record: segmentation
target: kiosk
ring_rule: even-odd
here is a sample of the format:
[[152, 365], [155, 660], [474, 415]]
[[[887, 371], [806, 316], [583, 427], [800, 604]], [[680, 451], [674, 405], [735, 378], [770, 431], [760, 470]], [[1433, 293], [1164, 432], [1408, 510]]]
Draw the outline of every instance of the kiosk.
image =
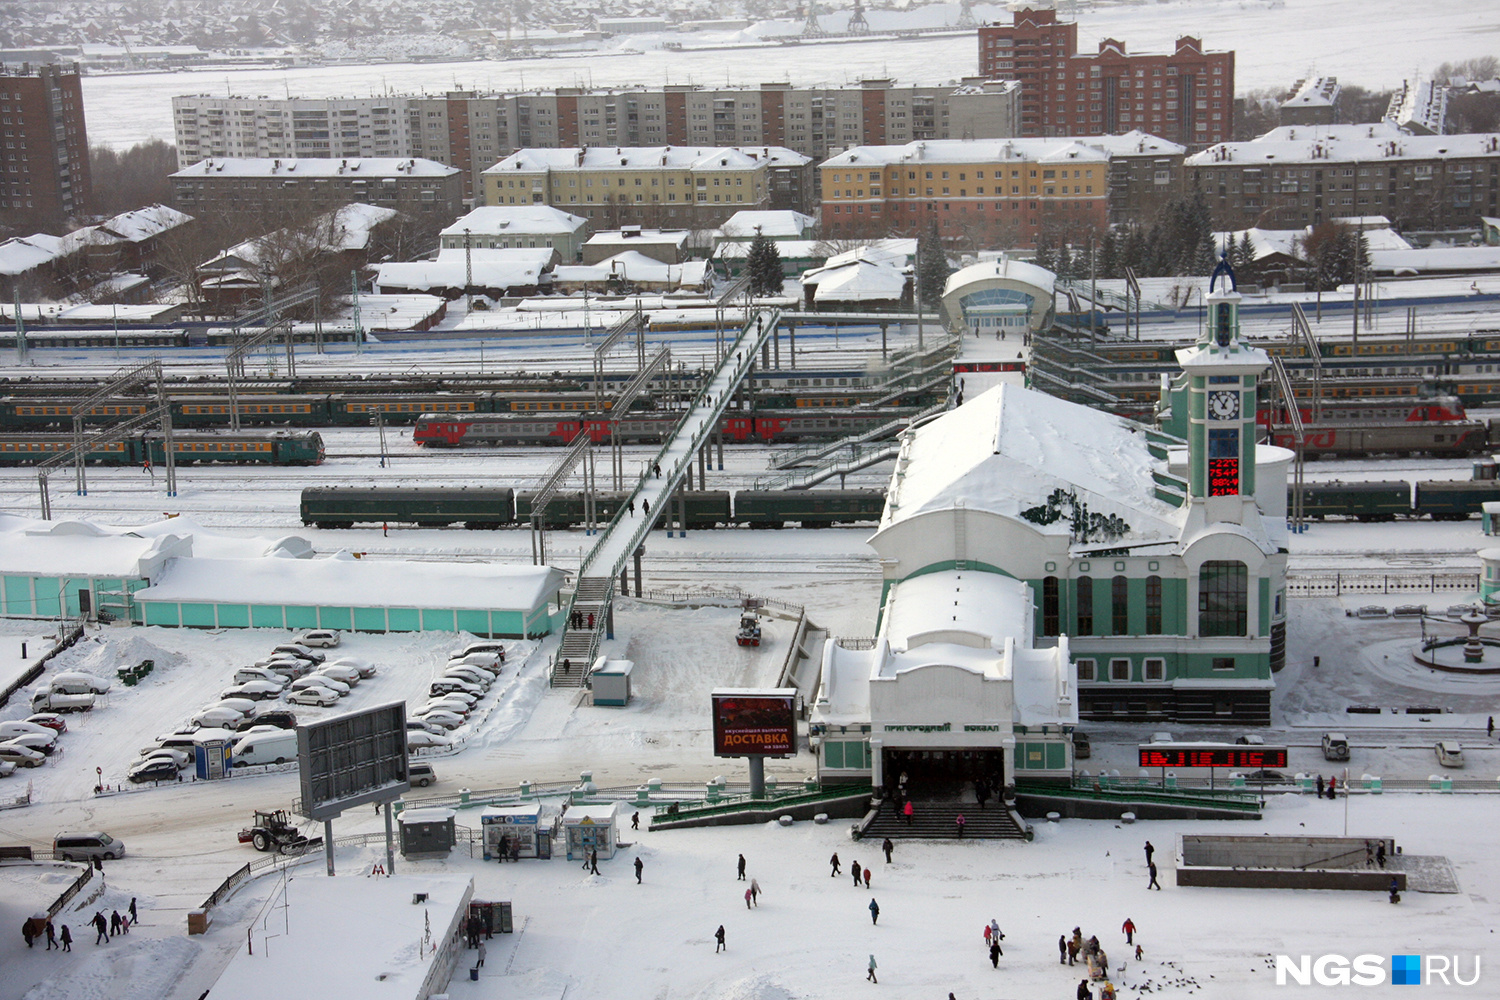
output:
[[612, 858], [615, 854], [617, 834], [617, 804], [571, 807], [563, 816], [562, 821], [565, 834], [568, 860], [584, 860], [591, 850], [596, 850], [600, 859]]
[[501, 855], [502, 842], [508, 847], [515, 845], [517, 858], [551, 859], [552, 853], [552, 838], [555, 831], [555, 809], [537, 803], [508, 806], [485, 807], [480, 816], [484, 860], [506, 860]]
[[625, 707], [631, 698], [631, 677], [635, 664], [630, 660], [605, 660], [601, 657], [602, 663], [590, 674], [590, 682], [593, 693], [592, 703], [596, 706]]

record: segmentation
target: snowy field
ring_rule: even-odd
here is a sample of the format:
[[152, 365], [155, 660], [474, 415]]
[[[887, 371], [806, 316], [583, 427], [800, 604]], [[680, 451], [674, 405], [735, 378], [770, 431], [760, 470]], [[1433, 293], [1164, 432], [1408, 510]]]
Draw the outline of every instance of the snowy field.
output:
[[[615, 50], [553, 57], [464, 63], [347, 65], [286, 70], [212, 70], [201, 73], [85, 77], [84, 93], [90, 142], [123, 147], [155, 137], [172, 143], [171, 97], [191, 93], [320, 97], [476, 89], [509, 91], [567, 86], [624, 86], [641, 83], [757, 86], [763, 80], [784, 80], [800, 86], [857, 84], [863, 78], [890, 77], [904, 84], [937, 84], [977, 72], [977, 42], [973, 34], [914, 39], [787, 45], [764, 42], [753, 28], [743, 33], [714, 35], [623, 36]], [[1091, 53], [1105, 37], [1124, 40], [1132, 52], [1170, 51], [1177, 36], [1200, 36], [1206, 48], [1236, 50], [1236, 88], [1240, 93], [1261, 88], [1286, 88], [1309, 73], [1330, 75], [1372, 89], [1399, 87], [1403, 79], [1431, 72], [1439, 63], [1493, 54], [1496, 28], [1481, 6], [1459, 0], [1436, 0], [1423, 4], [1392, 0], [1181, 0], [1177, 2], [1079, 7], [1079, 50]], [[958, 19], [957, 4], [927, 6], [902, 19], [903, 26], [942, 26]], [[1006, 21], [1010, 17], [1001, 6], [976, 4], [973, 15], [979, 21]], [[716, 48], [675, 52], [640, 50], [670, 40]], [[823, 16], [824, 30], [837, 31], [848, 15], [842, 12]], [[775, 30], [796, 33], [798, 26], [784, 23]], [[869, 12], [874, 27], [882, 12]]]

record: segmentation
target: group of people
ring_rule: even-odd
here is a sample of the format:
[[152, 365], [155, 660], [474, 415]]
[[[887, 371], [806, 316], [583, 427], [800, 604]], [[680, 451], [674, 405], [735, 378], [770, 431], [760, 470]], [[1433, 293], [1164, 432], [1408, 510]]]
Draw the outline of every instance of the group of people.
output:
[[[22, 934], [28, 948], [34, 947], [36, 941], [45, 938], [47, 950], [70, 952], [73, 939], [70, 928], [66, 925], [57, 926], [49, 916], [36, 915], [23, 922]], [[128, 934], [131, 926], [137, 922], [137, 899], [132, 898], [124, 915], [115, 909], [107, 919], [101, 909], [87, 922], [97, 930], [96, 944], [105, 943], [117, 935]]]
[[[1336, 776], [1330, 776], [1326, 784], [1326, 798], [1332, 800], [1337, 798], [1337, 780]], [[1322, 775], [1319, 773], [1316, 777], [1316, 792], [1318, 798], [1325, 798], [1325, 784]]]

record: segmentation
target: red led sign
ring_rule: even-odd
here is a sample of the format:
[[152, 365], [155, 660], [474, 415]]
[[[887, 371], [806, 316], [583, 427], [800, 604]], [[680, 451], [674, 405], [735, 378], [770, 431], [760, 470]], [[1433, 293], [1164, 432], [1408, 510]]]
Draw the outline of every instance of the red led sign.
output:
[[1287, 758], [1287, 747], [1172, 743], [1158, 743], [1138, 746], [1140, 767], [1197, 768], [1242, 768], [1247, 769], [1286, 768]]
[[1240, 491], [1239, 458], [1209, 458], [1208, 462], [1209, 496], [1231, 496], [1238, 495]]

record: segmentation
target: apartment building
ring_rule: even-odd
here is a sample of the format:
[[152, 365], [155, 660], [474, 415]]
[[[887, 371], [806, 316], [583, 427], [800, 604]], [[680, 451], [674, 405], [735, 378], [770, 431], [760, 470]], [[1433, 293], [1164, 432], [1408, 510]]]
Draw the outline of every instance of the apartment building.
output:
[[1341, 89], [1336, 76], [1310, 77], [1298, 81], [1294, 86], [1292, 95], [1279, 106], [1278, 115], [1279, 125], [1330, 125], [1338, 122], [1340, 109]]
[[330, 98], [325, 99], [217, 97], [196, 95], [173, 97], [174, 131], [180, 169], [207, 158], [272, 158], [291, 159], [413, 156], [407, 134], [409, 120], [404, 97]]
[[0, 66], [0, 142], [0, 208], [6, 221], [18, 227], [55, 224], [87, 212], [92, 193], [85, 118], [78, 66], [36, 65]]
[[529, 148], [517, 151], [483, 172], [483, 197], [486, 205], [548, 205], [588, 219], [599, 228], [638, 225], [656, 228], [714, 228], [741, 210], [791, 209], [802, 212], [812, 190], [812, 159], [782, 147], [702, 147], [666, 145], [653, 147]]
[[1205, 192], [1218, 230], [1297, 229], [1337, 218], [1384, 215], [1399, 229], [1445, 230], [1478, 228], [1480, 216], [1500, 216], [1500, 134], [1410, 135], [1387, 122], [1374, 125], [1282, 126], [1250, 142], [1221, 143], [1185, 159], [1185, 185]]
[[1233, 137], [1234, 52], [1204, 51], [1201, 40], [1191, 36], [1178, 37], [1173, 52], [1164, 54], [1129, 54], [1124, 42], [1106, 37], [1095, 54], [1079, 54], [1077, 22], [1059, 22], [1055, 9], [1025, 9], [1015, 12], [1012, 24], [984, 25], [978, 29], [979, 73], [983, 79], [1014, 79], [1020, 83], [1020, 136], [1055, 136], [1116, 133], [1139, 129], [1197, 150]]
[[355, 202], [396, 209], [422, 225], [445, 226], [462, 213], [461, 171], [423, 159], [404, 158], [302, 159], [264, 158], [207, 158], [171, 175], [175, 207], [191, 214], [210, 213], [240, 221], [259, 232], [301, 221], [314, 215]]

